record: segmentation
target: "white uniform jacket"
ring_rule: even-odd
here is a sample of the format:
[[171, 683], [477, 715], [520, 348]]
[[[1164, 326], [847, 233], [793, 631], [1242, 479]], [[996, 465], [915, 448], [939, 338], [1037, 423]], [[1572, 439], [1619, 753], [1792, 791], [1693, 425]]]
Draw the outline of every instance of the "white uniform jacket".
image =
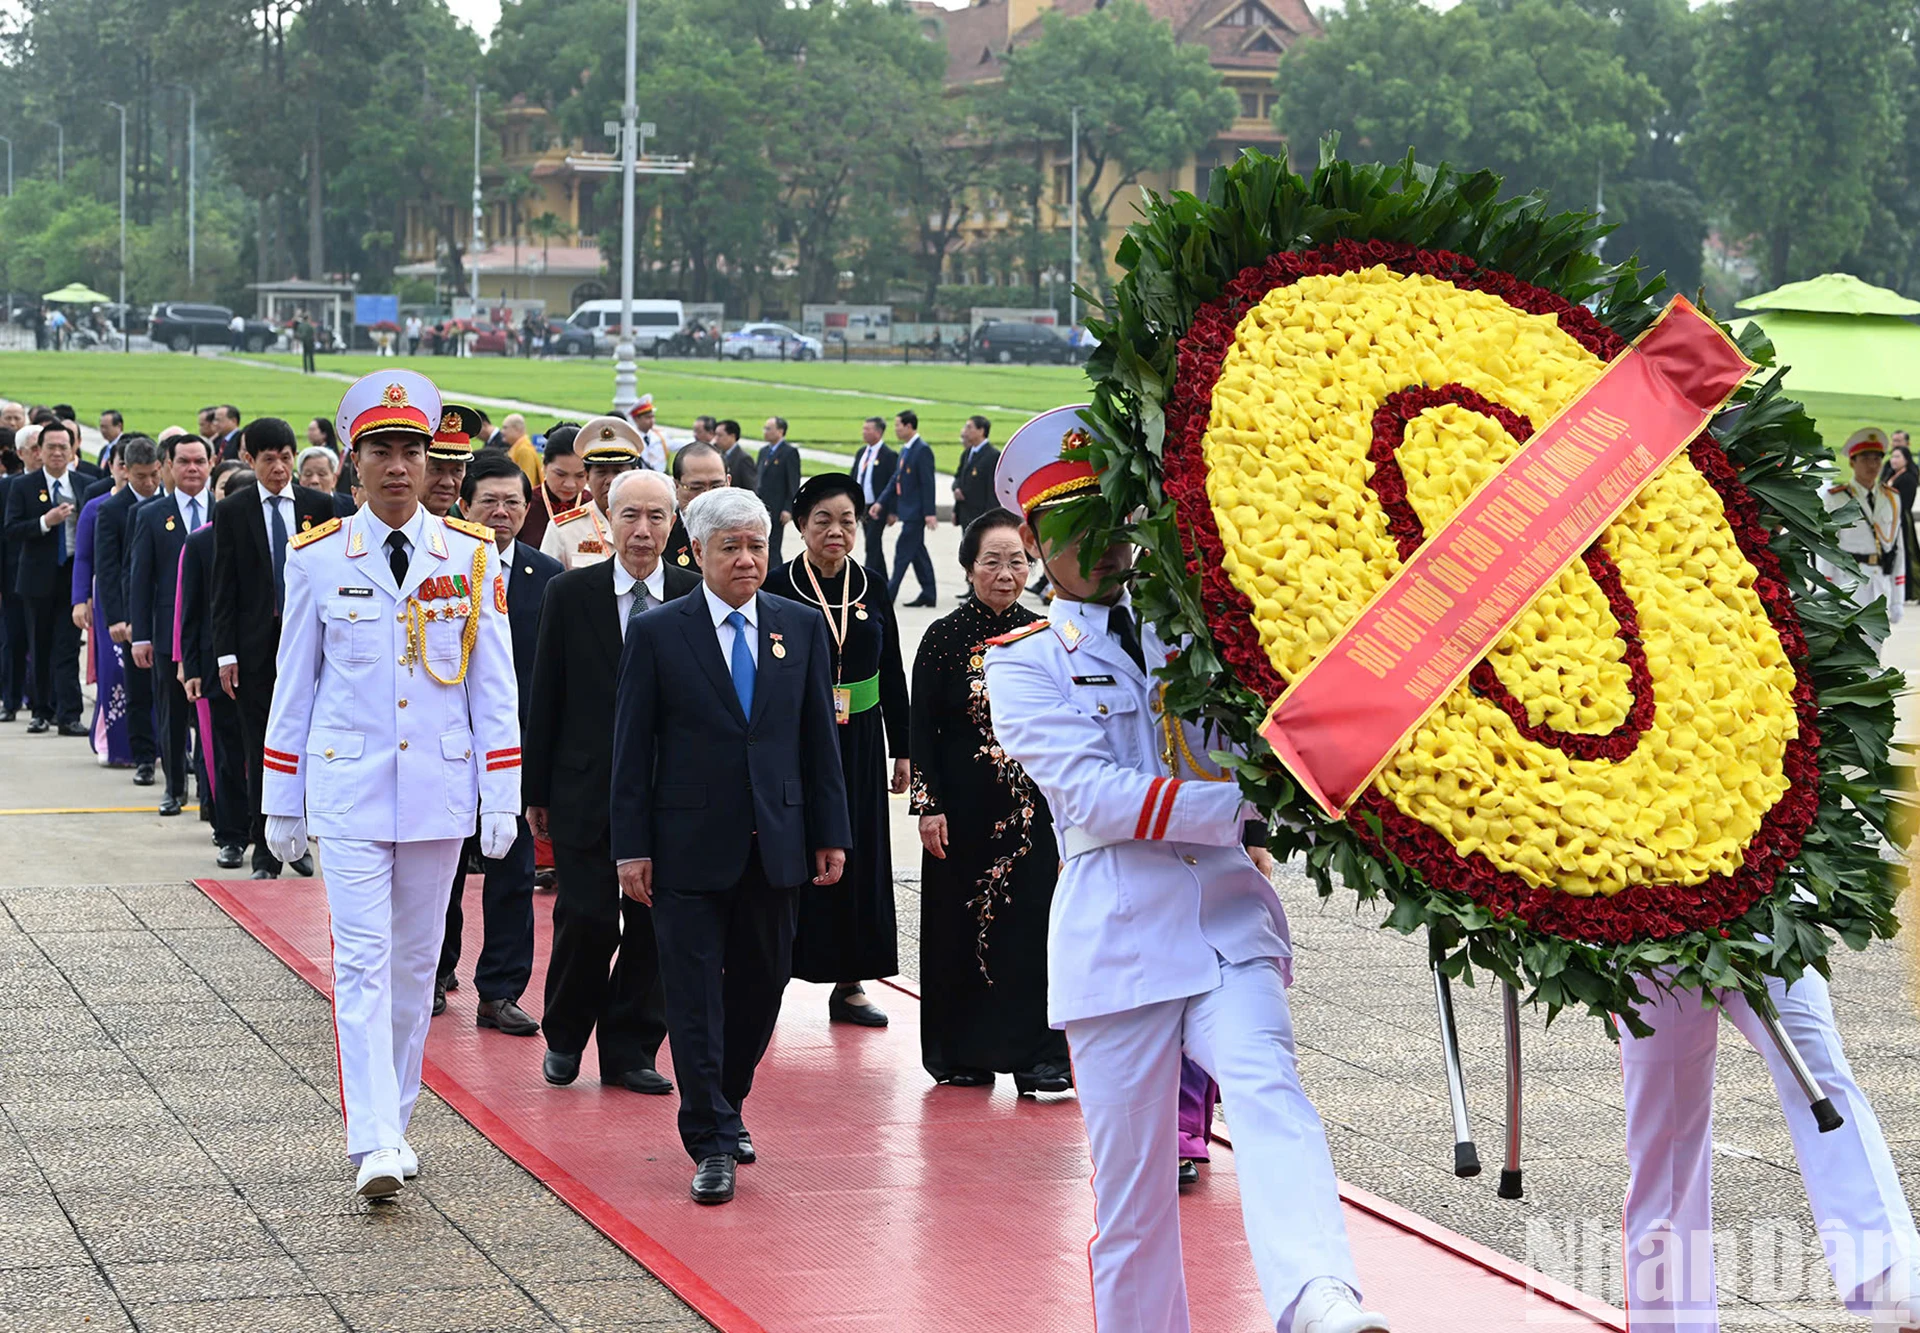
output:
[[[1055, 599], [1047, 627], [987, 650], [985, 674], [995, 735], [1048, 798], [1064, 863], [1054, 895], [1049, 930], [1049, 1022], [1054, 1026], [1213, 991], [1220, 983], [1220, 963], [1291, 956], [1284, 911], [1270, 883], [1253, 866], [1242, 845], [1244, 821], [1256, 815], [1232, 781], [1201, 781], [1176, 749], [1169, 776], [1157, 681], [1148, 679], [1107, 631], [1107, 608]], [[1147, 627], [1141, 628], [1143, 655], [1150, 669], [1164, 664], [1170, 652]], [[1208, 743], [1196, 727], [1184, 729], [1192, 758], [1209, 770]]]
[[[520, 804], [520, 746], [515, 672], [495, 546], [426, 513], [403, 587], [396, 587], [385, 551], [365, 528], [365, 515], [346, 518], [338, 529], [288, 552], [278, 671], [265, 740], [263, 809], [268, 815], [305, 816], [314, 836], [400, 842], [463, 838], [474, 832], [478, 813], [516, 813]], [[441, 612], [466, 601], [478, 623], [478, 633], [462, 683], [441, 685], [459, 674], [463, 620]], [[407, 666], [409, 593], [436, 616], [422, 625], [426, 657]], [[458, 577], [469, 584], [465, 597], [420, 597], [425, 581]], [[483, 577], [471, 586], [476, 550], [484, 553]]]
[[[1890, 626], [1901, 621], [1906, 593], [1906, 555], [1897, 493], [1882, 482], [1868, 489], [1849, 479], [1821, 490], [1825, 511], [1835, 513], [1851, 502], [1859, 507], [1851, 521], [1841, 524], [1837, 542], [1843, 552], [1856, 558], [1856, 566], [1847, 572], [1859, 581], [1852, 586], [1855, 603], [1865, 607], [1877, 599], [1885, 601]], [[1893, 554], [1891, 575], [1883, 569], [1883, 559], [1890, 550]], [[1823, 560], [1821, 569], [1834, 579], [1836, 572]]]
[[613, 542], [610, 522], [588, 494], [581, 505], [553, 516], [542, 539], [540, 550], [569, 569], [584, 567], [612, 558]]

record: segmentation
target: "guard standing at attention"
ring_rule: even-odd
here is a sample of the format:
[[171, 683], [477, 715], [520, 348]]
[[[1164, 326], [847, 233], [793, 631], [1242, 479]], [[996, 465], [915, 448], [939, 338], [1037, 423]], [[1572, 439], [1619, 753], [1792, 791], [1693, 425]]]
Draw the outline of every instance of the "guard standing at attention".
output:
[[[1906, 557], [1898, 494], [1879, 478], [1888, 443], [1885, 433], [1874, 426], [1853, 433], [1845, 448], [1852, 474], [1847, 480], [1822, 490], [1823, 505], [1829, 513], [1845, 510], [1850, 502], [1855, 509], [1840, 515], [1839, 548], [1853, 559], [1858, 582], [1853, 585], [1853, 599], [1862, 607], [1883, 599], [1890, 625], [1901, 621], [1906, 593]], [[1822, 562], [1822, 566], [1831, 578], [1836, 572]]]
[[305, 853], [309, 831], [318, 838], [331, 922], [335, 1018], [348, 1152], [358, 1166], [357, 1191], [368, 1198], [390, 1197], [420, 1166], [404, 1136], [417, 1095], [452, 867], [478, 815], [483, 855], [504, 856], [516, 837], [520, 763], [515, 676], [493, 532], [474, 523], [435, 517], [420, 503], [428, 444], [443, 413], [436, 386], [416, 372], [390, 369], [359, 379], [343, 397], [335, 422], [349, 446], [368, 501], [355, 515], [315, 526], [290, 542], [281, 640], [263, 760], [269, 845], [284, 862]]
[[586, 467], [588, 494], [583, 504], [553, 516], [541, 544], [541, 552], [571, 570], [610, 559], [614, 547], [608, 513], [608, 498], [614, 479], [638, 465], [642, 454], [642, 438], [630, 422], [617, 417], [596, 417], [585, 423], [574, 437], [574, 451]]
[[1022, 536], [1039, 546], [1057, 591], [1050, 616], [990, 642], [983, 666], [995, 734], [1047, 799], [1064, 863], [1053, 898], [1048, 944], [1048, 1022], [1066, 1031], [1095, 1173], [1095, 1235], [1090, 1247], [1095, 1318], [1101, 1333], [1185, 1333], [1190, 1321], [1180, 1248], [1176, 1159], [1182, 1052], [1220, 1085], [1234, 1133], [1247, 1235], [1264, 1302], [1281, 1333], [1357, 1333], [1388, 1328], [1384, 1318], [1359, 1308], [1357, 1280], [1324, 1129], [1298, 1078], [1287, 995], [1291, 951], [1282, 904], [1243, 845], [1257, 812], [1203, 756], [1222, 743], [1164, 713], [1155, 674], [1173, 651], [1134, 616], [1127, 588], [1132, 551], [1116, 542], [1083, 571], [1078, 545], [1043, 542], [1033, 533], [1042, 509], [1099, 490], [1091, 465], [1061, 457], [1088, 429], [1079, 408], [1066, 406], [1031, 420], [1010, 439], [996, 470], [998, 502], [1026, 517]]

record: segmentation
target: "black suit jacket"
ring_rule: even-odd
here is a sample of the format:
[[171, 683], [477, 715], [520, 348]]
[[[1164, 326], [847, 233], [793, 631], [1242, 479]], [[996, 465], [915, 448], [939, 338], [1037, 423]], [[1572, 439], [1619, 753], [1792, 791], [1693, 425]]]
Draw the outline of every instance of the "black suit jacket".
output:
[[[42, 530], [39, 519], [53, 508], [50, 484], [43, 469], [17, 475], [8, 489], [5, 520], [5, 536], [14, 544], [18, 562], [12, 590], [25, 597], [71, 596], [71, 562], [74, 552], [69, 548], [66, 563], [59, 562], [59, 538], [57, 530]], [[85, 482], [69, 468], [60, 481], [76, 512], [81, 506]]]
[[99, 612], [106, 626], [130, 622], [127, 584], [129, 569], [131, 515], [143, 498], [129, 486], [102, 503], [97, 514], [94, 541], [94, 566], [98, 588]]
[[922, 522], [926, 516], [936, 513], [937, 504], [935, 486], [936, 462], [932, 448], [917, 434], [902, 450], [894, 481], [892, 510], [903, 523]]
[[[128, 599], [133, 643], [150, 642], [156, 658], [171, 658], [180, 552], [189, 534], [174, 495], [160, 493], [136, 507], [132, 516], [128, 582]], [[200, 498], [204, 507], [207, 496], [203, 490]]]
[[954, 479], [954, 517], [956, 524], [962, 527], [995, 506], [994, 477], [1000, 450], [989, 442], [983, 442], [969, 459], [964, 451]]
[[114, 484], [113, 479], [109, 476], [94, 481], [86, 488], [82, 503], [78, 508], [84, 508], [86, 503], [111, 492]]
[[[892, 484], [899, 462], [899, 454], [882, 442], [874, 460], [873, 467], [872, 488], [883, 515], [892, 511], [894, 498]], [[855, 453], [853, 464], [848, 468], [858, 484], [861, 480], [858, 468], [862, 451]], [[870, 521], [864, 510], [860, 516], [863, 521]]]
[[758, 468], [753, 456], [744, 444], [738, 442], [722, 453], [729, 479], [729, 484], [737, 488], [757, 491]]
[[[242, 690], [265, 689], [262, 699], [270, 697], [280, 634], [280, 618], [276, 609], [271, 547], [258, 484], [235, 488], [216, 506], [211, 574], [211, 633], [217, 656], [236, 657]], [[292, 513], [287, 516], [289, 542], [301, 532], [334, 517], [332, 495], [296, 485], [292, 487]]]
[[523, 733], [528, 719], [541, 615], [547, 589], [551, 579], [563, 572], [565, 566], [522, 542], [516, 541], [502, 561], [511, 566], [507, 591], [507, 610], [519, 696], [519, 717]]
[[668, 566], [698, 574], [699, 564], [693, 553], [690, 536], [685, 527], [682, 517], [677, 512], [663, 558]]
[[5, 523], [9, 491], [15, 476], [8, 474], [0, 474], [0, 605], [15, 596], [15, 575], [18, 561], [17, 544], [7, 535]]
[[[180, 629], [178, 658], [187, 678], [200, 678], [203, 694], [219, 689], [212, 614], [213, 590], [217, 585], [215, 576], [218, 522], [189, 533], [179, 568], [176, 612]], [[170, 625], [167, 630], [168, 653], [172, 653], [173, 631]]]
[[697, 593], [644, 614], [627, 632], [617, 688], [613, 741], [612, 852], [615, 860], [652, 857], [654, 885], [681, 892], [721, 892], [739, 883], [755, 844], [767, 879], [775, 887], [798, 887], [813, 876], [812, 851], [851, 846], [851, 832], [832, 698], [831, 668], [825, 620], [816, 610], [763, 593], [757, 595], [758, 659], [750, 718], [742, 712], [704, 594]]
[[[607, 721], [614, 703], [623, 642], [613, 582], [614, 561], [609, 560], [557, 574], [546, 586], [523, 729], [523, 804], [548, 808], [552, 837], [572, 847], [591, 847], [608, 835], [608, 797], [612, 781], [614, 741]], [[663, 568], [663, 591], [669, 603], [699, 589], [699, 577], [669, 564]]]
[[773, 521], [777, 524], [783, 512], [791, 512], [795, 495], [801, 482], [801, 461], [799, 452], [789, 439], [781, 442], [776, 456], [773, 444], [764, 445], [758, 456], [756, 492], [765, 504]]

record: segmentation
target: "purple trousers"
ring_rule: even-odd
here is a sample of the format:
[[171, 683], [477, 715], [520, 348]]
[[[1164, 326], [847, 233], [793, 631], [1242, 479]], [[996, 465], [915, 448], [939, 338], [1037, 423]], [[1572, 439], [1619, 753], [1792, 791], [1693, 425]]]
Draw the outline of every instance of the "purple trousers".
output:
[[1183, 1056], [1179, 1094], [1178, 1128], [1179, 1158], [1203, 1161], [1210, 1161], [1208, 1148], [1213, 1111], [1219, 1097], [1219, 1088], [1205, 1071], [1191, 1060]]

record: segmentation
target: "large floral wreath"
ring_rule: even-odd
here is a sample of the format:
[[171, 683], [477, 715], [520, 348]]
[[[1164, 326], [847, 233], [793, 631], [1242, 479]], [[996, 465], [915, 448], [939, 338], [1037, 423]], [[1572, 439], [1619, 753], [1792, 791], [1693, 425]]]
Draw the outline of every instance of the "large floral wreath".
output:
[[[1310, 181], [1253, 152], [1215, 173], [1208, 198], [1153, 199], [1120, 248], [1123, 268], [1090, 368], [1101, 495], [1050, 518], [1056, 533], [1129, 537], [1144, 550], [1138, 600], [1168, 640], [1188, 645], [1168, 667], [1168, 706], [1220, 726], [1249, 756], [1215, 755], [1278, 821], [1277, 849], [1302, 853], [1323, 894], [1340, 879], [1365, 898], [1387, 894], [1398, 929], [1426, 928], [1447, 971], [1470, 980], [1474, 963], [1529, 988], [1551, 1014], [1572, 1003], [1638, 1027], [1639, 981], [1759, 994], [1766, 979], [1824, 967], [1829, 930], [1856, 948], [1893, 933], [1895, 888], [1883, 847], [1896, 673], [1880, 670], [1867, 634], [1884, 632], [1881, 611], [1859, 611], [1814, 571], [1835, 538], [1816, 491], [1828, 456], [1803, 410], [1780, 395], [1778, 375], [1743, 388], [1704, 434], [1660, 472], [1395, 751], [1343, 820], [1326, 818], [1257, 735], [1270, 704], [1311, 665], [1422, 542], [1655, 319], [1660, 282], [1595, 257], [1602, 231], [1587, 215], [1549, 215], [1541, 199], [1500, 200], [1498, 177], [1416, 166], [1357, 166], [1326, 156]], [[1742, 349], [1764, 367], [1772, 350], [1754, 333]]]

